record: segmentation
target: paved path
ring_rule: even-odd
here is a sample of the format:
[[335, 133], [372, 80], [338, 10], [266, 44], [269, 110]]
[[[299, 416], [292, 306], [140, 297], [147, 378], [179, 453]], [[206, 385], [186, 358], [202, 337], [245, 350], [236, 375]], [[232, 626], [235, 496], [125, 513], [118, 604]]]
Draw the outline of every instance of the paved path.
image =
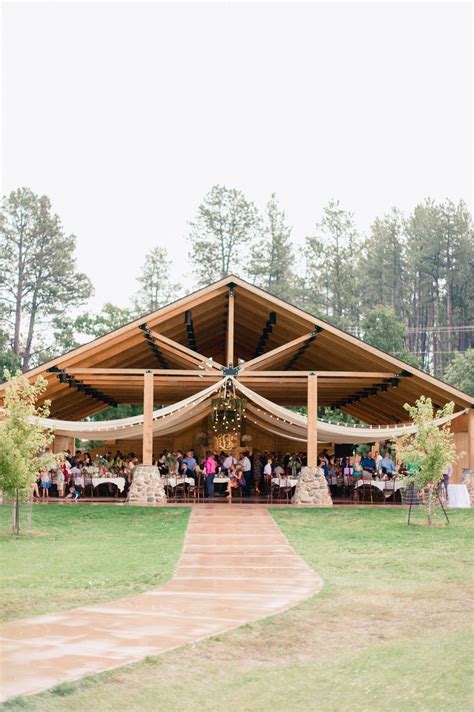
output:
[[2, 674], [1, 699], [39, 692], [57, 684], [118, 667], [210, 636], [285, 610], [320, 590], [322, 581], [293, 550], [265, 508], [254, 505], [203, 505], [193, 507], [177, 572], [170, 582], [148, 592], [108, 603], [83, 607], [61, 613], [23, 620], [1, 625]]

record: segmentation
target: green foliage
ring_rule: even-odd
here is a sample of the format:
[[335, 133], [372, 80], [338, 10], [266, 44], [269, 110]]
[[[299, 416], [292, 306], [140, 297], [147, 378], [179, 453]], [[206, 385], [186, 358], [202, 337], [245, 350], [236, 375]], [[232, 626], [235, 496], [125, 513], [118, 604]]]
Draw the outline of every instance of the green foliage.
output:
[[165, 247], [155, 246], [146, 257], [145, 262], [142, 267], [141, 275], [136, 280], [141, 284], [141, 288], [134, 300], [134, 306], [135, 310], [138, 315], [147, 314], [175, 300], [177, 296], [177, 289], [171, 277], [170, 272], [171, 263], [168, 257], [168, 251]]
[[377, 305], [366, 312], [362, 319], [363, 340], [380, 349], [395, 356], [401, 360], [418, 368], [419, 363], [415, 356], [408, 351], [405, 345], [406, 339], [406, 328], [396, 315], [394, 310], [391, 306], [381, 305]]
[[38, 196], [26, 188], [19, 188], [3, 198], [0, 215], [0, 297], [6, 309], [6, 319], [12, 327], [12, 341], [13, 351], [21, 360], [23, 370], [27, 370], [35, 356], [35, 344], [40, 335], [41, 329], [51, 324], [52, 320], [67, 313], [69, 308], [84, 303], [92, 293], [92, 286], [87, 276], [77, 272], [74, 255], [76, 240], [74, 236], [65, 234], [59, 217], [52, 213], [49, 199], [45, 196]]
[[398, 209], [393, 209], [391, 212], [375, 220], [370, 229], [369, 235], [363, 244], [363, 250], [358, 264], [359, 278], [362, 299], [367, 310], [380, 305], [384, 305], [390, 308], [398, 319], [403, 319], [406, 315], [407, 294], [406, 289], [406, 238], [404, 230], [404, 217]]
[[106, 303], [103, 307], [101, 312], [97, 314], [91, 314], [87, 313], [77, 317], [74, 323], [75, 330], [82, 334], [95, 338], [99, 337], [123, 326], [133, 320], [134, 315], [131, 309], [118, 307], [110, 303]]
[[247, 270], [256, 285], [279, 297], [288, 301], [292, 299], [295, 289], [295, 277], [293, 271], [293, 267], [295, 259], [291, 239], [291, 228], [287, 225], [285, 212], [280, 209], [275, 193], [271, 197], [266, 207], [263, 237], [252, 246], [251, 257]]
[[7, 334], [0, 329], [0, 383], [4, 382], [5, 378], [4, 375], [5, 371], [13, 373], [20, 369], [20, 359], [16, 355], [9, 347]]
[[316, 234], [306, 238], [305, 256], [306, 260], [306, 273], [304, 283], [304, 291], [300, 296], [300, 302], [308, 309], [314, 313], [322, 316], [338, 326], [357, 325], [360, 316], [359, 303], [359, 287], [357, 267], [357, 257], [360, 247], [352, 213], [346, 211], [340, 207], [339, 201], [332, 200], [324, 209], [322, 219], [316, 226]]
[[[41, 375], [32, 384], [19, 372], [12, 377], [6, 372], [7, 384], [4, 394], [4, 416], [0, 423], [0, 488], [9, 499], [18, 496], [25, 499], [30, 493], [33, 483], [45, 465], [43, 453], [52, 440], [53, 435], [42, 427], [31, 422], [33, 417], [49, 417], [49, 402], [40, 407], [36, 406], [37, 399], [46, 391], [47, 381]], [[16, 522], [17, 534], [19, 523]]]
[[412, 406], [408, 404], [403, 405], [417, 429], [415, 433], [402, 436], [396, 444], [397, 448], [397, 457], [408, 465], [410, 474], [407, 480], [417, 488], [425, 492], [426, 498], [425, 502], [429, 526], [432, 522], [432, 514], [439, 484], [443, 477], [443, 470], [457, 459], [456, 448], [454, 441], [454, 434], [450, 432], [449, 423], [439, 428], [435, 420], [452, 414], [454, 410], [454, 405], [451, 401], [435, 413], [433, 407], [431, 399], [423, 396]]
[[261, 234], [260, 219], [255, 205], [247, 200], [242, 192], [219, 185], [214, 185], [198, 208], [197, 217], [190, 224], [190, 232], [188, 237], [190, 244], [190, 257], [199, 285], [206, 285], [232, 273], [240, 274], [244, 250], [251, 241]]
[[464, 353], [456, 353], [453, 359], [445, 374], [445, 379], [447, 383], [474, 397], [474, 349], [471, 348]]

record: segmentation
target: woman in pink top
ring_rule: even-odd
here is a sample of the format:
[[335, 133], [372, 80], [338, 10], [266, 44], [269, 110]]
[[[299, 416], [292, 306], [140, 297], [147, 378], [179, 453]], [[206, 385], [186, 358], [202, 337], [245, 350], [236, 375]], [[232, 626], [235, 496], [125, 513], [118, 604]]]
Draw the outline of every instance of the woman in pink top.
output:
[[205, 479], [205, 483], [207, 495], [208, 499], [214, 499], [214, 479], [216, 471], [217, 465], [216, 459], [212, 453], [209, 450], [206, 454], [206, 458], [204, 462]]

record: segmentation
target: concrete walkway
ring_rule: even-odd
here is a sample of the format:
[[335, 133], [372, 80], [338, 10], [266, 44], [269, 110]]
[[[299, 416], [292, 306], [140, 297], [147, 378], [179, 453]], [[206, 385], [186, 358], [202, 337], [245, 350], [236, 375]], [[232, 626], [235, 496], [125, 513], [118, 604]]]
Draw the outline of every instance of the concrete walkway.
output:
[[171, 582], [145, 593], [104, 604], [89, 606], [1, 625], [2, 672], [1, 699], [36, 693], [63, 682], [108, 670], [187, 644], [285, 610], [320, 590], [323, 582], [293, 550], [265, 508], [254, 505], [203, 505], [193, 507], [177, 572]]

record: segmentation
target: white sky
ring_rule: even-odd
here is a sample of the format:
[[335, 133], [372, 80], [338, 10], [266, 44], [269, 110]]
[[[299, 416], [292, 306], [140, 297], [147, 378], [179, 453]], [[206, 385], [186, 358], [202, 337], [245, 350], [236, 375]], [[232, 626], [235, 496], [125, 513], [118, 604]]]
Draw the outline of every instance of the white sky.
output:
[[157, 243], [169, 247], [176, 277], [188, 273], [186, 228], [204, 194], [215, 182], [239, 188], [261, 208], [275, 190], [288, 216], [296, 243], [311, 232], [324, 204], [333, 196], [355, 213], [361, 229], [393, 205], [408, 210], [425, 197], [463, 199], [471, 206], [472, 184], [472, 31], [470, 3], [223, 3], [63, 3], [3, 3], [3, 193], [22, 185], [49, 196], [67, 231], [77, 235], [79, 268], [88, 273], [96, 288], [95, 308], [107, 300], [124, 306], [137, 287], [135, 280], [147, 251]]

